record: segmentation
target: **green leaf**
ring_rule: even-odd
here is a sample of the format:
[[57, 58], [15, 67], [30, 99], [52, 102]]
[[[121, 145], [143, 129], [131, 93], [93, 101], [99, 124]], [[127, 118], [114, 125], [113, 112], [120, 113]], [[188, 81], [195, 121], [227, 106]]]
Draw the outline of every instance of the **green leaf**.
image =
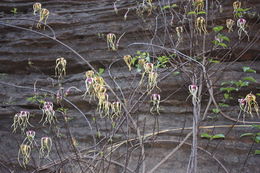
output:
[[242, 87], [250, 85], [249, 84], [249, 82], [240, 80], [236, 82], [233, 83], [238, 87]]
[[216, 114], [220, 113], [220, 110], [216, 108], [215, 108], [211, 110], [213, 111], [212, 112]]
[[245, 77], [241, 80], [254, 82], [256, 83], [257, 82], [255, 78], [254, 80], [254, 78], [250, 76], [251, 77]]
[[224, 139], [225, 137], [225, 135], [223, 134], [217, 134], [211, 137], [213, 138], [210, 139]]
[[221, 83], [221, 86], [229, 84], [232, 84], [234, 82], [232, 81], [225, 81]]
[[99, 70], [98, 74], [101, 75], [104, 73], [105, 69], [103, 68], [99, 68]]
[[209, 62], [214, 63], [220, 63], [220, 61], [219, 60], [215, 60], [211, 58], [210, 57]]
[[260, 129], [260, 125], [253, 125], [251, 126], [259, 129]]
[[217, 36], [219, 37], [219, 38], [226, 41], [230, 42], [230, 39], [228, 37], [221, 34]]
[[234, 11], [237, 12], [245, 12], [250, 10], [252, 8], [238, 8]]
[[211, 139], [212, 137], [212, 135], [210, 135], [207, 133], [203, 133], [199, 136], [202, 138], [204, 138]]
[[244, 66], [243, 69], [244, 72], [252, 73], [256, 73], [256, 70], [254, 70], [247, 66]]
[[221, 90], [220, 91], [228, 92], [229, 93], [233, 91], [237, 91], [239, 89], [232, 87], [224, 87], [226, 88], [223, 87], [219, 89]]
[[260, 142], [260, 136], [256, 136], [254, 140], [257, 144], [258, 143]]
[[201, 11], [196, 13], [198, 14], [196, 15], [205, 14], [207, 13], [205, 11]]
[[227, 44], [221, 42], [216, 45], [218, 45], [224, 48], [227, 48], [228, 47]]
[[14, 8], [10, 11], [14, 14], [17, 14], [17, 8]]
[[178, 5], [176, 4], [172, 4], [171, 7], [174, 8], [178, 7]]
[[136, 60], [139, 58], [136, 57], [132, 58], [130, 64], [133, 65], [134, 65], [136, 61]]
[[242, 137], [250, 136], [254, 136], [254, 133], [244, 133], [240, 135], [240, 139]]
[[260, 150], [255, 150], [254, 154], [257, 155], [259, 155], [260, 154]]
[[223, 30], [224, 27], [222, 26], [217, 26], [212, 29], [216, 32], [221, 32], [219, 31]]
[[172, 7], [169, 5], [165, 5], [167, 6], [163, 6], [163, 9], [168, 9]]
[[188, 15], [192, 15], [197, 13], [195, 11], [191, 11], [186, 14]]
[[173, 71], [173, 75], [175, 75], [176, 76], [180, 74], [180, 72], [178, 71], [174, 72]]
[[221, 107], [229, 107], [229, 105], [224, 103], [219, 103], [218, 105]]
[[231, 95], [227, 93], [224, 93], [224, 99], [233, 99], [233, 97], [229, 96]]
[[218, 45], [219, 41], [215, 40], [214, 40], [211, 42], [215, 45]]

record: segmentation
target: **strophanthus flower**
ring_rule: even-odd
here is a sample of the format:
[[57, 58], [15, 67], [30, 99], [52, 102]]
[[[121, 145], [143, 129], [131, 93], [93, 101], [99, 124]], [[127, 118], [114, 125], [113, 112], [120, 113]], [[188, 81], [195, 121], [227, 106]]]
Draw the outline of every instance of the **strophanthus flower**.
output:
[[40, 157], [44, 158], [48, 158], [51, 151], [52, 145], [52, 139], [49, 137], [42, 137], [41, 140], [40, 156]]
[[44, 124], [45, 126], [45, 123], [53, 124], [54, 123], [57, 121], [55, 114], [55, 112], [53, 108], [53, 103], [51, 102], [44, 102], [42, 109], [43, 114], [42, 117], [41, 121], [39, 122], [43, 121], [44, 118], [43, 126]]
[[160, 109], [160, 106], [161, 98], [160, 94], [152, 94], [151, 96], [151, 100], [152, 106], [150, 110], [150, 111], [152, 114], [155, 110], [159, 115], [160, 113], [159, 114]]
[[29, 123], [30, 113], [31, 112], [25, 111], [20, 111], [19, 113], [15, 114], [13, 121], [12, 128], [13, 126], [13, 132], [14, 132], [18, 129], [16, 128], [20, 128], [23, 133], [24, 131], [28, 126], [28, 125], [33, 126]]

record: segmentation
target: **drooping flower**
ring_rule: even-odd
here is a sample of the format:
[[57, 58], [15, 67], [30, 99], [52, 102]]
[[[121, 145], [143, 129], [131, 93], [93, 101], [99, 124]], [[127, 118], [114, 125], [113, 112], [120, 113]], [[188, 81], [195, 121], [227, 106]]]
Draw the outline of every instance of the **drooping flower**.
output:
[[131, 63], [132, 59], [131, 55], [125, 55], [123, 58], [123, 59], [127, 65], [129, 69], [130, 72], [131, 70]]
[[28, 141], [29, 143], [30, 146], [33, 142], [35, 137], [36, 132], [35, 134], [35, 132], [36, 131], [30, 130], [26, 132], [26, 139], [27, 141], [23, 141], [26, 142]]
[[34, 3], [33, 6], [33, 13], [35, 16], [37, 12], [41, 10], [41, 5], [42, 7], [41, 3]]
[[160, 114], [159, 110], [160, 112], [160, 104], [161, 98], [160, 94], [152, 94], [151, 96], [151, 100], [152, 106], [150, 110], [150, 111], [152, 114], [155, 110], [158, 114]]
[[183, 27], [181, 26], [177, 27], [175, 29], [177, 33], [177, 37], [178, 39], [176, 45], [180, 45], [179, 44], [183, 39]]
[[40, 157], [44, 158], [48, 158], [52, 147], [52, 139], [49, 137], [42, 137], [41, 140], [40, 155]]
[[108, 50], [116, 51], [118, 48], [118, 46], [116, 42], [117, 42], [116, 35], [112, 33], [108, 33], [110, 34], [107, 34], [107, 44]]
[[205, 35], [206, 34], [208, 33], [206, 27], [206, 21], [204, 17], [198, 17], [195, 22], [195, 26], [196, 30], [197, 30], [201, 36], [202, 31]]
[[242, 39], [242, 32], [244, 32], [248, 38], [249, 41], [249, 36], [246, 30], [245, 31], [246, 25], [246, 20], [242, 18], [241, 18], [237, 20], [237, 26], [239, 27], [238, 32], [239, 39]]
[[235, 23], [235, 21], [231, 19], [227, 19], [226, 21], [226, 25], [228, 29], [228, 32], [232, 32], [233, 31], [233, 27]]
[[198, 86], [194, 84], [190, 85], [189, 86], [189, 91], [192, 96], [192, 99], [193, 103], [196, 103], [198, 99], [197, 96], [198, 90]]
[[57, 120], [55, 114], [55, 112], [53, 108], [53, 103], [51, 102], [44, 102], [42, 109], [43, 114], [40, 122], [43, 121], [44, 118], [44, 120], [43, 124], [44, 126], [46, 122], [47, 123], [51, 124], [56, 122]]
[[15, 114], [13, 121], [12, 128], [13, 126], [13, 132], [15, 132], [19, 126], [19, 128], [20, 128], [23, 133], [24, 131], [27, 127], [29, 125], [31, 126], [29, 122], [30, 114], [28, 111], [20, 111], [20, 113]]
[[56, 76], [60, 79], [65, 76], [66, 76], [66, 68], [67, 62], [65, 58], [61, 57], [56, 59], [55, 75]]
[[[46, 26], [47, 20], [48, 18], [50, 13], [48, 9], [44, 8], [41, 8], [40, 11], [40, 18], [37, 24], [37, 28], [41, 28], [41, 22], [45, 22], [44, 23]], [[45, 30], [45, 26], [44, 27]]]
[[[25, 166], [29, 163], [31, 156], [31, 147], [30, 145], [22, 144], [21, 143], [18, 153], [18, 158], [17, 158], [20, 165], [20, 166], [27, 167]], [[20, 161], [20, 160], [22, 159], [22, 165]]]
[[158, 73], [156, 72], [152, 72], [148, 73], [148, 82], [147, 89], [148, 93], [151, 92], [156, 86], [159, 90], [159, 87], [157, 85]]
[[121, 105], [119, 101], [115, 101], [117, 102], [113, 102], [111, 105], [111, 111], [112, 111], [111, 115], [111, 119], [114, 119], [116, 116], [116, 118], [120, 116], [121, 114]]
[[197, 12], [205, 10], [204, 9], [204, 0], [193, 0], [194, 4], [196, 8], [195, 11]]

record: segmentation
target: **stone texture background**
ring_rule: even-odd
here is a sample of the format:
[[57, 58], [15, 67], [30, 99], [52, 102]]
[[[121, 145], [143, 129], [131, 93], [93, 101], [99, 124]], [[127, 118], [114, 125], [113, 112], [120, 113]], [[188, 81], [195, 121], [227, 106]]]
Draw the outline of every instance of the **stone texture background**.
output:
[[[118, 3], [119, 14], [114, 14], [113, 0], [72, 0], [64, 1], [46, 0], [41, 2], [45, 8], [49, 9], [51, 14], [47, 23], [55, 30], [57, 38], [73, 48], [96, 68], [105, 68], [106, 70], [103, 76], [113, 89], [119, 92], [109, 75], [108, 70], [110, 63], [114, 62], [110, 71], [127, 96], [133, 90], [132, 82], [135, 78], [136, 72], [128, 72], [126, 66], [121, 59], [124, 54], [134, 54], [137, 50], [146, 51], [148, 47], [140, 46], [128, 46], [134, 42], [148, 42], [154, 34], [148, 31], [155, 26], [155, 21], [151, 18], [145, 23], [137, 17], [134, 11], [130, 11], [126, 22], [122, 17], [127, 9], [135, 5], [135, 0], [124, 0]], [[53, 41], [37, 34], [0, 25], [0, 81], [33, 88], [35, 82], [37, 81], [37, 86], [55, 92], [58, 88], [54, 75], [55, 61], [57, 57], [64, 56], [68, 61], [68, 74], [64, 81], [64, 88], [75, 86], [84, 91], [84, 72], [90, 68], [80, 59], [67, 49]], [[38, 140], [41, 136], [48, 134], [46, 127], [37, 125], [41, 114], [38, 105], [29, 102], [25, 99], [33, 96], [33, 90], [8, 86], [1, 83], [0, 88], [0, 172], [8, 172], [4, 165], [6, 165], [16, 172], [31, 172], [31, 168], [38, 164], [49, 163], [48, 161], [32, 161], [31, 165], [25, 170], [20, 168], [17, 162], [18, 147], [23, 138], [18, 134], [10, 133], [14, 114], [21, 110], [28, 110], [34, 113], [32, 123], [39, 132]], [[161, 114], [156, 116], [149, 113], [148, 99], [132, 115], [135, 119], [139, 118], [140, 124], [146, 122], [146, 132], [152, 132], [156, 118], [158, 118], [160, 129], [167, 129], [187, 127], [192, 126], [192, 109], [187, 92], [188, 83], [184, 75], [171, 75], [165, 80], [160, 82], [159, 86], [162, 90], [162, 98], [169, 98], [161, 104]], [[249, 43], [246, 39], [238, 41], [236, 32], [228, 34], [235, 48], [229, 57], [220, 64], [215, 65], [210, 71], [216, 73], [213, 80], [215, 88], [219, 87], [222, 81], [241, 79], [247, 75], [242, 71], [242, 67], [247, 65], [255, 69], [257, 73], [251, 75], [258, 81], [238, 94], [244, 95], [249, 92], [259, 92], [260, 71], [259, 50], [259, 19], [258, 15], [260, 4], [259, 0], [248, 0], [243, 2], [245, 6], [250, 7], [256, 12], [256, 16], [250, 18], [250, 39], [255, 42], [245, 51]], [[260, 172], [259, 164], [260, 158], [249, 153], [253, 144], [254, 149], [260, 148], [259, 144], [254, 144], [248, 138], [240, 139], [239, 134], [254, 130], [250, 128], [234, 128], [227, 135], [226, 139], [222, 141], [210, 141], [200, 139], [199, 145], [211, 152], [232, 172], [242, 172], [255, 173]], [[0, 5], [0, 21], [10, 23], [27, 28], [32, 26], [32, 21], [18, 20], [22, 18], [34, 18], [31, 7], [34, 1], [20, 0], [1, 0]], [[76, 110], [71, 108], [68, 114], [73, 118], [69, 123], [72, 134], [78, 142], [80, 149], [90, 146], [92, 142], [91, 136], [97, 132], [91, 133], [84, 119]], [[181, 149], [158, 169], [158, 173], [174, 172], [179, 173], [185, 172], [190, 152], [190, 145], [184, 145]], [[161, 160], [177, 143], [163, 141], [153, 144], [146, 144], [147, 161], [147, 171]], [[96, 103], [82, 100], [81, 93], [75, 92], [67, 98], [80, 108], [94, 126], [91, 116], [95, 115]], [[207, 173], [224, 172], [211, 157], [200, 151], [199, 160], [199, 173]], [[119, 50], [115, 52], [107, 51], [106, 40], [97, 34], [106, 34], [111, 32], [119, 35], [126, 32], [120, 43]], [[225, 19], [232, 17], [232, 1], [223, 1], [222, 5], [224, 10], [222, 14], [210, 15], [211, 24], [224, 25]], [[187, 131], [178, 131], [161, 134], [157, 139], [164, 140], [179, 140], [185, 135]], [[221, 125], [234, 123], [218, 115], [216, 120], [207, 119], [200, 125]], [[99, 119], [98, 127], [103, 137], [108, 135], [110, 129], [104, 119]], [[224, 111], [235, 118], [238, 112], [238, 107], [236, 103], [229, 103], [233, 106]], [[131, 155], [130, 166], [134, 171], [138, 157], [138, 150]], [[206, 131], [216, 133], [227, 133], [230, 128], [218, 128]], [[121, 168], [111, 166], [110, 172], [122, 172]], [[180, 49], [184, 52], [188, 50], [188, 45], [183, 44]], [[60, 124], [60, 133], [66, 133], [65, 126]], [[115, 138], [122, 139], [123, 132], [119, 131]], [[14, 8], [18, 8], [18, 13], [14, 15], [10, 11]], [[125, 151], [125, 147], [121, 147], [115, 155]], [[232, 63], [233, 59], [241, 55], [239, 61]], [[222, 51], [218, 51], [215, 55], [220, 59]], [[183, 1], [171, 1], [180, 5]], [[63, 155], [69, 154], [70, 150], [65, 150]], [[47, 29], [44, 33], [52, 35]], [[217, 94], [218, 98], [221, 99], [221, 94]], [[253, 122], [258, 119], [248, 119]], [[77, 167], [72, 172], [78, 172]], [[53, 159], [58, 155], [52, 154]], [[159, 31], [164, 29], [160, 26]], [[159, 53], [159, 49], [154, 51]], [[61, 114], [58, 119], [62, 119]]]

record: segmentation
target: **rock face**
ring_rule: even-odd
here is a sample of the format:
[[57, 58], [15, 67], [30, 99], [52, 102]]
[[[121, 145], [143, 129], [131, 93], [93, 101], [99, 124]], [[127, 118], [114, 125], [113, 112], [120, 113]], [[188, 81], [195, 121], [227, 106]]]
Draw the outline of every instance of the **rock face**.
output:
[[[89, 69], [88, 62], [97, 70], [106, 69], [102, 76], [114, 91], [126, 104], [127, 110], [134, 104], [134, 108], [130, 111], [131, 116], [141, 129], [141, 134], [155, 133], [161, 130], [160, 134], [144, 140], [146, 173], [158, 163], [179, 144], [191, 129], [193, 116], [191, 100], [188, 89], [190, 82], [189, 76], [181, 71], [181, 67], [176, 66], [181, 73], [179, 74], [167, 67], [158, 69], [160, 74], [158, 86], [161, 90], [155, 89], [155, 92], [160, 92], [162, 100], [159, 115], [150, 113], [149, 95], [135, 101], [146, 91], [142, 89], [135, 89], [142, 75], [134, 68], [130, 73], [122, 58], [126, 54], [136, 55], [136, 51], [150, 52], [151, 57], [173, 54], [170, 50], [137, 43], [149, 43], [169, 48], [175, 48], [170, 41], [177, 42], [175, 27], [181, 24], [177, 16], [171, 18], [171, 13], [159, 10], [159, 6], [164, 7], [169, 3], [165, 1], [154, 2], [157, 7], [151, 16], [144, 14], [143, 18], [136, 15], [136, 9], [137, 5], [135, 0], [121, 1], [115, 3], [119, 13], [115, 14], [114, 0], [76, 0], [60, 1], [46, 0], [42, 2], [42, 6], [51, 12], [47, 23], [55, 32], [56, 40], [50, 30], [36, 30], [36, 24], [37, 16], [33, 16], [32, 7], [34, 1], [12, 0], [1, 0], [0, 5], [0, 77], [1, 81], [0, 90], [0, 151], [1, 155], [0, 166], [0, 172], [47, 172], [56, 170], [62, 172], [91, 172], [87, 165], [91, 165], [92, 172], [132, 172], [124, 169], [124, 164], [134, 172], [141, 172], [142, 168], [138, 140], [129, 140], [127, 145], [119, 145], [111, 156], [106, 158], [99, 156], [109, 154], [102, 146], [109, 148], [111, 144], [110, 137], [115, 131], [111, 126], [110, 118], [101, 118], [96, 110], [97, 106], [97, 100], [82, 97], [85, 91], [84, 74]], [[246, 77], [253, 77], [257, 82], [250, 81], [249, 87], [243, 87], [236, 91], [231, 92], [233, 99], [224, 103], [230, 104], [228, 108], [223, 108], [223, 112], [236, 119], [240, 110], [235, 100], [251, 92], [255, 93], [259, 92], [260, 71], [259, 50], [259, 17], [257, 9], [260, 9], [260, 2], [256, 0], [249, 0], [242, 3], [245, 8], [250, 7], [251, 11], [246, 16], [250, 40], [245, 37], [238, 41], [237, 28], [231, 33], [226, 34], [230, 39], [229, 47], [225, 49], [213, 49], [209, 40], [205, 48], [210, 51], [205, 56], [221, 61], [207, 67], [213, 84], [213, 88], [218, 102], [223, 102], [223, 92], [218, 91], [223, 81], [238, 81]], [[259, 163], [259, 156], [251, 154], [260, 146], [248, 138], [239, 138], [241, 134], [248, 132], [259, 132], [255, 129], [242, 124], [232, 127], [240, 123], [233, 122], [216, 113], [212, 113], [211, 109], [215, 108], [213, 103], [206, 119], [200, 122], [200, 126], [213, 126], [200, 129], [199, 134], [203, 133], [214, 134], [222, 133], [226, 136], [224, 140], [211, 140], [198, 138], [198, 172], [205, 173], [225, 172], [218, 162], [222, 163], [229, 172], [260, 172]], [[18, 149], [24, 138], [20, 132], [12, 133], [13, 115], [22, 110], [28, 110], [33, 115], [30, 119], [31, 129], [36, 130], [36, 139], [37, 145], [33, 147], [30, 164], [25, 168], [21, 168], [17, 161]], [[66, 89], [73, 87], [70, 93], [61, 104], [55, 103], [54, 107], [59, 123], [49, 126], [44, 126], [39, 122], [42, 116], [41, 105], [36, 102], [32, 102], [32, 97], [37, 93], [43, 100], [56, 102], [54, 96], [59, 88], [59, 83]], [[175, 172], [179, 173], [186, 172], [190, 154], [192, 139], [188, 141], [155, 171], [159, 173]], [[225, 20], [233, 17], [233, 11], [232, 2], [226, 1], [222, 3], [223, 12], [219, 13], [219, 4], [215, 3], [210, 5], [211, 12], [208, 16], [208, 28], [209, 33], [205, 38], [212, 40], [216, 34], [211, 32], [214, 25], [220, 25], [225, 26]], [[114, 144], [132, 138], [136, 138], [136, 130], [129, 118], [125, 119], [125, 114], [116, 121], [116, 128], [121, 121], [122, 125], [111, 139]], [[193, 52], [190, 51], [189, 19], [182, 21], [185, 27], [184, 42], [179, 45], [177, 49], [192, 56], [201, 50], [202, 37], [197, 39], [198, 43], [193, 43]], [[53, 140], [52, 151], [49, 159], [39, 159], [40, 139], [44, 136], [51, 136]], [[55, 76], [55, 62], [58, 57], [65, 57], [67, 61], [67, 75], [59, 82]], [[119, 43], [118, 51], [107, 51], [106, 37], [107, 33], [115, 33], [118, 39], [124, 33]], [[207, 107], [209, 96], [208, 92], [203, 87], [202, 111]], [[250, 66], [257, 73], [244, 73], [242, 67]], [[180, 8], [184, 7], [186, 2], [177, 0], [170, 3], [177, 3]], [[4, 23], [26, 28], [27, 30], [1, 25]], [[110, 101], [116, 101], [116, 97], [108, 90]], [[65, 118], [61, 111], [61, 106], [68, 109]], [[245, 120], [257, 122], [257, 118], [250, 119], [248, 115]], [[66, 44], [82, 56], [77, 56]], [[48, 37], [32, 31], [33, 30], [48, 35]], [[16, 8], [18, 13], [9, 12]], [[111, 165], [106, 165], [112, 157]], [[125, 21], [124, 16], [129, 8]], [[93, 147], [95, 142], [99, 143]]]

